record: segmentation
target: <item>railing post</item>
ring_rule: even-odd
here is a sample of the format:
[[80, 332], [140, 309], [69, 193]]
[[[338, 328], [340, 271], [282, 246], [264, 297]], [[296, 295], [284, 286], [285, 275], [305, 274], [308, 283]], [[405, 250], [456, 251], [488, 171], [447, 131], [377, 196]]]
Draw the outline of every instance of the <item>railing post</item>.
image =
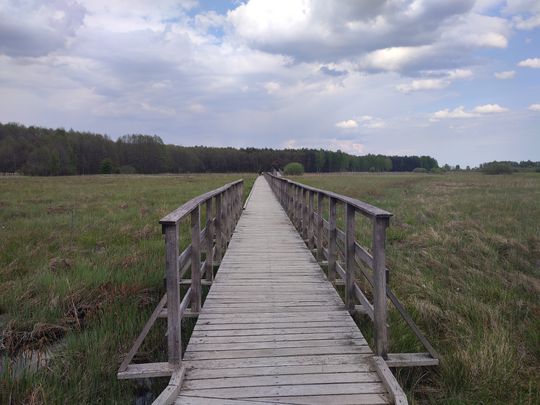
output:
[[323, 257], [323, 201], [324, 197], [322, 193], [318, 192], [317, 195], [317, 211], [318, 215], [317, 226], [317, 260], [322, 263]]
[[376, 355], [387, 359], [389, 347], [387, 324], [386, 278], [385, 263], [385, 249], [386, 229], [389, 224], [389, 217], [375, 217], [373, 221], [373, 227], [372, 250], [373, 254], [374, 304], [374, 324]]
[[168, 362], [179, 366], [181, 363], [181, 321], [179, 312], [180, 302], [178, 256], [179, 245], [178, 244], [178, 235], [177, 224], [168, 224], [163, 226], [162, 232], [165, 236], [166, 254], [166, 271], [167, 305], [167, 329], [168, 351]]
[[308, 203], [308, 245], [310, 251], [313, 251], [314, 247], [314, 192], [310, 190], [308, 193], [309, 202]]
[[215, 202], [216, 206], [215, 225], [216, 251], [215, 258], [217, 262], [221, 263], [222, 256], [223, 240], [222, 219], [223, 221], [222, 214], [222, 193], [216, 195], [216, 199]]
[[204, 271], [207, 281], [213, 281], [213, 247], [214, 233], [213, 212], [213, 199], [209, 198], [206, 202], [206, 241], [205, 252], [206, 250], [205, 267]]
[[336, 240], [337, 236], [336, 225], [336, 208], [337, 200], [331, 196], [329, 199], [329, 222], [328, 245], [328, 279], [331, 281], [335, 280], [336, 270]]
[[302, 236], [304, 240], [308, 240], [308, 234], [307, 236], [308, 230], [308, 212], [307, 193], [308, 193], [306, 189], [302, 189], [302, 200], [301, 198], [302, 204]]
[[201, 286], [200, 241], [200, 207], [198, 204], [191, 212], [191, 243], [192, 247], [191, 262], [191, 285], [192, 291], [191, 310], [196, 313], [200, 312], [201, 304]]
[[352, 313], [354, 310], [354, 287], [355, 265], [355, 210], [353, 206], [349, 204], [346, 204], [346, 221], [345, 228], [346, 226], [345, 239], [345, 301], [347, 309]]

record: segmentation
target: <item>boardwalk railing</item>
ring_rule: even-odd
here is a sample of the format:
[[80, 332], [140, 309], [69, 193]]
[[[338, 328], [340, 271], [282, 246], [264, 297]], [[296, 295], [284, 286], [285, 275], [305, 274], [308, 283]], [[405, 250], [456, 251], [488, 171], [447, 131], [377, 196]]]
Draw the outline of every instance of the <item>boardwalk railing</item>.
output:
[[[117, 377], [122, 379], [169, 376], [181, 369], [182, 358], [181, 321], [183, 317], [197, 316], [201, 308], [202, 285], [210, 285], [214, 278], [214, 266], [220, 262], [242, 211], [243, 180], [238, 180], [194, 198], [181, 206], [160, 220], [165, 238], [166, 264], [166, 284], [167, 290], [155, 309], [120, 366]], [[133, 358], [156, 320], [161, 317], [167, 319], [168, 362], [139, 364], [131, 364]], [[183, 219], [189, 219], [188, 246], [180, 253], [180, 226]], [[190, 285], [183, 297], [180, 296], [180, 284]], [[206, 220], [201, 230], [201, 213], [203, 206]], [[189, 271], [190, 279], [182, 279]]]
[[[420, 366], [437, 365], [439, 361], [437, 353], [391, 290], [388, 283], [390, 273], [386, 265], [385, 251], [386, 231], [389, 224], [391, 213], [366, 203], [346, 196], [312, 187], [280, 177], [265, 172], [265, 177], [290, 219], [306, 242], [310, 250], [315, 253], [318, 261], [327, 264], [329, 280], [339, 284], [336, 275], [342, 280], [345, 292], [345, 304], [350, 313], [357, 312], [367, 314], [374, 324], [375, 351], [376, 355], [382, 357], [390, 367]], [[389, 353], [388, 320], [387, 298], [392, 303], [405, 322], [425, 348], [428, 353]], [[358, 212], [372, 221], [372, 239], [371, 253], [356, 240], [356, 223], [355, 216]], [[368, 295], [355, 278], [359, 270], [370, 286], [373, 303], [368, 299]], [[340, 204], [344, 209], [344, 230], [338, 228], [337, 221], [337, 209]]]

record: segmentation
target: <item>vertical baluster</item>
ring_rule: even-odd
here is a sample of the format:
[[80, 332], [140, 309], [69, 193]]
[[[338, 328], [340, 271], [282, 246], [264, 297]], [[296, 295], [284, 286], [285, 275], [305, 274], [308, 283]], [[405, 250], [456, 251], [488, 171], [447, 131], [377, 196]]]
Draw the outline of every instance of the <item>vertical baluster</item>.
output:
[[311, 252], [314, 248], [314, 192], [310, 190], [308, 192], [308, 246]]
[[213, 281], [213, 246], [214, 234], [213, 211], [213, 199], [209, 198], [206, 202], [206, 242], [205, 251], [206, 255], [205, 262], [205, 272], [206, 280]]
[[192, 246], [191, 263], [191, 283], [192, 293], [191, 308], [192, 312], [199, 313], [201, 306], [201, 268], [200, 259], [200, 207], [198, 206], [191, 211], [191, 242]]
[[346, 204], [346, 221], [345, 244], [345, 301], [347, 309], [352, 313], [354, 312], [354, 290], [355, 268], [355, 261], [354, 257], [355, 249], [355, 210], [353, 206], [349, 204]]
[[374, 304], [374, 321], [376, 354], [386, 359], [388, 354], [389, 346], [387, 324], [386, 286], [385, 255], [385, 249], [386, 229], [389, 224], [389, 217], [375, 217], [373, 221], [373, 227], [372, 250], [373, 254]]
[[318, 215], [317, 222], [317, 242], [318, 240], [317, 247], [317, 260], [322, 263], [323, 259], [323, 239], [324, 241], [323, 232], [323, 213], [324, 195], [318, 191], [317, 196], [317, 211]]
[[215, 223], [216, 251], [215, 260], [219, 263], [221, 263], [223, 249], [222, 220], [223, 220], [222, 215], [222, 192], [216, 196], [215, 202], [216, 206]]
[[180, 365], [181, 361], [181, 322], [179, 313], [180, 299], [179, 283], [178, 252], [179, 248], [178, 241], [178, 233], [177, 224], [168, 224], [163, 226], [162, 231], [165, 236], [166, 254], [166, 271], [167, 293], [167, 325], [168, 357], [169, 364]]
[[336, 208], [337, 200], [331, 196], [329, 199], [329, 222], [328, 245], [328, 279], [331, 281], [335, 280], [336, 272], [336, 239], [337, 235], [336, 226]]

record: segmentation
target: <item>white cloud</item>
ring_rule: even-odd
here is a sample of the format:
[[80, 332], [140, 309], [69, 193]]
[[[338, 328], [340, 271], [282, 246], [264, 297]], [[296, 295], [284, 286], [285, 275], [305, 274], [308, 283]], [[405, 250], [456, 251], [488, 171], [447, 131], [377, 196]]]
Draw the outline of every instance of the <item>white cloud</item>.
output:
[[473, 110], [473, 112], [484, 114], [485, 113], [489, 114], [494, 113], [500, 113], [508, 111], [508, 109], [500, 106], [501, 105], [495, 104], [488, 104], [484, 105], [476, 106]]
[[342, 121], [336, 123], [335, 126], [342, 129], [351, 129], [358, 128], [358, 123], [354, 120], [351, 119]]
[[501, 80], [505, 80], [514, 78], [516, 74], [516, 72], [512, 70], [511, 71], [507, 71], [495, 72], [494, 75], [497, 79]]
[[432, 121], [437, 121], [441, 119], [451, 119], [474, 118], [479, 117], [485, 114], [501, 113], [509, 110], [497, 104], [486, 104], [477, 106], [470, 111], [466, 111], [464, 107], [460, 106], [452, 110], [448, 109], [440, 110], [434, 113], [430, 119]]
[[[425, 90], [433, 90], [445, 88], [451, 84], [453, 80], [469, 78], [473, 75], [472, 71], [468, 69], [456, 69], [444, 73], [442, 77], [434, 78], [428, 78], [413, 80], [412, 82], [396, 86], [397, 90], [404, 93], [408, 93]], [[437, 72], [428, 72], [428, 75], [438, 74], [440, 76], [441, 74]]]
[[540, 112], [540, 104], [532, 104], [527, 108], [532, 111], [536, 111]]
[[518, 66], [523, 67], [536, 68], [540, 68], [540, 58], [528, 58], [530, 59], [523, 60], [518, 63]]
[[477, 114], [465, 111], [464, 106], [460, 106], [452, 110], [446, 109], [437, 111], [433, 115], [431, 120], [434, 121], [441, 119], [445, 119], [466, 118], [471, 118], [479, 116]]
[[365, 151], [365, 145], [362, 144], [353, 140], [345, 140], [331, 139], [329, 143], [329, 149], [334, 150], [340, 150], [347, 153], [357, 155], [362, 155]]

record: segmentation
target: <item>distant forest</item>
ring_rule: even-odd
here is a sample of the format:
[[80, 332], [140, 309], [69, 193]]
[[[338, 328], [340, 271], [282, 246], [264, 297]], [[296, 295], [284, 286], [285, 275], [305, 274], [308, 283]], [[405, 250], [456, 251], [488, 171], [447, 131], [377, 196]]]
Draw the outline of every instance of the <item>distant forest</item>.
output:
[[214, 147], [165, 145], [159, 136], [139, 135], [125, 135], [114, 141], [105, 135], [61, 129], [50, 129], [10, 123], [6, 124], [0, 123], [0, 172], [17, 172], [30, 175], [78, 175], [108, 173], [141, 173], [146, 174], [169, 173], [224, 172], [257, 172], [274, 168], [282, 168], [289, 162], [301, 162], [307, 172], [366, 171], [411, 171], [418, 167], [429, 170], [439, 167], [437, 161], [430, 156], [393, 156], [375, 155], [355, 156], [339, 151], [334, 152], [320, 149], [282, 149]]

